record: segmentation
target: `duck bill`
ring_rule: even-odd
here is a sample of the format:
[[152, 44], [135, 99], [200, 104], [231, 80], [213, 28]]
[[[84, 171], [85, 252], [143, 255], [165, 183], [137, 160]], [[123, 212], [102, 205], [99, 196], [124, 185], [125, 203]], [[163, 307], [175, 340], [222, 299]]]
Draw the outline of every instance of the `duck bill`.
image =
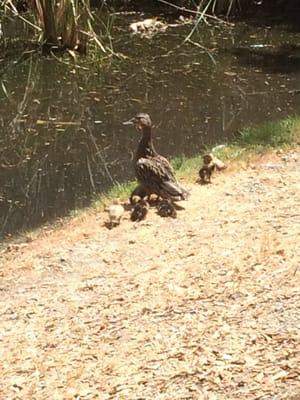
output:
[[133, 125], [134, 123], [134, 118], [131, 119], [127, 121], [123, 122], [123, 125]]

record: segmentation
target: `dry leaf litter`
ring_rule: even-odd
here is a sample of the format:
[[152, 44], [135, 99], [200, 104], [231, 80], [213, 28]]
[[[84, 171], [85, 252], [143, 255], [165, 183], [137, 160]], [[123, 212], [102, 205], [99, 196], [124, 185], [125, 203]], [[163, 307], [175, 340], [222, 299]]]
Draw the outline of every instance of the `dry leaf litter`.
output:
[[10, 244], [1, 251], [0, 313], [0, 399], [134, 399], [181, 400], [186, 399], [209, 400], [300, 400], [300, 266], [300, 151], [291, 151], [286, 154], [263, 156], [251, 167], [227, 171], [214, 177], [212, 186], [192, 185], [192, 194], [175, 220], [160, 218], [152, 208], [144, 222], [132, 223], [127, 211], [119, 227], [109, 230], [104, 227], [105, 213], [88, 212], [85, 216], [75, 218], [54, 230], [49, 229], [38, 235], [29, 243]]

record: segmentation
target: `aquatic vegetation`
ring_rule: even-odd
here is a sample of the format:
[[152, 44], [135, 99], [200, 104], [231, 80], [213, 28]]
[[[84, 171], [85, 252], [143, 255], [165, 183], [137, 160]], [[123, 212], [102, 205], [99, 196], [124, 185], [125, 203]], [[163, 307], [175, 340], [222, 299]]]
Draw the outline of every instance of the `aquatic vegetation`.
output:
[[91, 12], [89, 0], [36, 0], [33, 2], [27, 3], [27, 7], [30, 12], [28, 16], [25, 17], [20, 13], [24, 10], [18, 6], [20, 2], [9, 1], [4, 5], [5, 10], [10, 12], [14, 16], [19, 18], [26, 24], [33, 28], [38, 35], [38, 41], [43, 44], [43, 47], [52, 51], [58, 51], [67, 50], [71, 51], [76, 50], [78, 53], [85, 54], [87, 50], [87, 44], [90, 39], [99, 46], [100, 50], [106, 51], [100, 40], [95, 33], [92, 26], [93, 16]]

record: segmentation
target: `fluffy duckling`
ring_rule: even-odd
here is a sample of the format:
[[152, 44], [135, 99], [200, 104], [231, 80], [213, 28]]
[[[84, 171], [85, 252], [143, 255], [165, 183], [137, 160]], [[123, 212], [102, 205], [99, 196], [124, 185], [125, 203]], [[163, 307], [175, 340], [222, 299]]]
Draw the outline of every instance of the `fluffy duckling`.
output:
[[227, 168], [227, 166], [224, 162], [219, 159], [215, 157], [213, 157], [213, 158], [215, 165], [216, 169], [219, 171]]
[[200, 179], [202, 184], [211, 183], [211, 179], [212, 173], [216, 170], [216, 166], [214, 160], [214, 158], [212, 154], [205, 154], [203, 157], [203, 166], [200, 168], [199, 173]]
[[137, 222], [138, 222], [145, 219], [149, 209], [149, 205], [147, 201], [143, 199], [136, 203], [131, 212], [131, 220]]
[[118, 204], [111, 204], [106, 210], [108, 213], [109, 220], [107, 221], [105, 225], [110, 229], [111, 229], [119, 225], [122, 217], [124, 213], [124, 208], [122, 205]]
[[227, 168], [227, 167], [224, 162], [214, 156], [210, 153], [211, 154], [205, 154], [203, 157], [203, 165], [199, 172], [200, 179], [202, 184], [209, 183], [211, 183], [211, 177], [213, 173], [217, 170], [219, 171]]
[[169, 200], [165, 199], [161, 201], [158, 207], [158, 214], [162, 217], [168, 217], [175, 218], [177, 217], [177, 213], [174, 204]]

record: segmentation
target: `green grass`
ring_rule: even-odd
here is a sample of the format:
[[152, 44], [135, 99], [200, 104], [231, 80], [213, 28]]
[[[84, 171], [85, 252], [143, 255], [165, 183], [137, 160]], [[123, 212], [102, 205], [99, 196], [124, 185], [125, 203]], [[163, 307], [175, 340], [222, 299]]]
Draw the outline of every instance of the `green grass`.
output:
[[256, 126], [243, 129], [240, 133], [240, 137], [238, 138], [237, 143], [238, 144], [245, 147], [253, 147], [262, 146], [268, 148], [274, 148], [294, 143], [299, 142], [300, 138], [300, 117], [290, 118], [285, 119], [278, 122], [267, 122]]
[[69, 213], [69, 217], [77, 217], [85, 213], [86, 210], [90, 208], [100, 209], [104, 209], [108, 205], [112, 203], [112, 201], [117, 199], [121, 200], [125, 200], [129, 198], [131, 193], [137, 185], [136, 181], [128, 181], [121, 184], [117, 184], [108, 191], [102, 194], [96, 196], [90, 207], [84, 208], [78, 208], [73, 210]]
[[[213, 152], [214, 155], [225, 162], [242, 161], [246, 161], [259, 154], [265, 153], [273, 149], [286, 148], [290, 147], [294, 145], [300, 144], [300, 117], [290, 117], [276, 122], [267, 122], [242, 129], [238, 134], [235, 140], [228, 144], [217, 146], [213, 148], [207, 148], [204, 152]], [[175, 157], [171, 162], [178, 178], [186, 180], [194, 180], [195, 175], [202, 164], [202, 155], [200, 154], [190, 158], [183, 156]]]
[[101, 194], [98, 199], [94, 202], [94, 206], [97, 207], [105, 206], [110, 203], [112, 199], [127, 199], [136, 186], [138, 184], [134, 181], [127, 181], [127, 182], [120, 184], [118, 184], [113, 187], [107, 192], [105, 194]]

